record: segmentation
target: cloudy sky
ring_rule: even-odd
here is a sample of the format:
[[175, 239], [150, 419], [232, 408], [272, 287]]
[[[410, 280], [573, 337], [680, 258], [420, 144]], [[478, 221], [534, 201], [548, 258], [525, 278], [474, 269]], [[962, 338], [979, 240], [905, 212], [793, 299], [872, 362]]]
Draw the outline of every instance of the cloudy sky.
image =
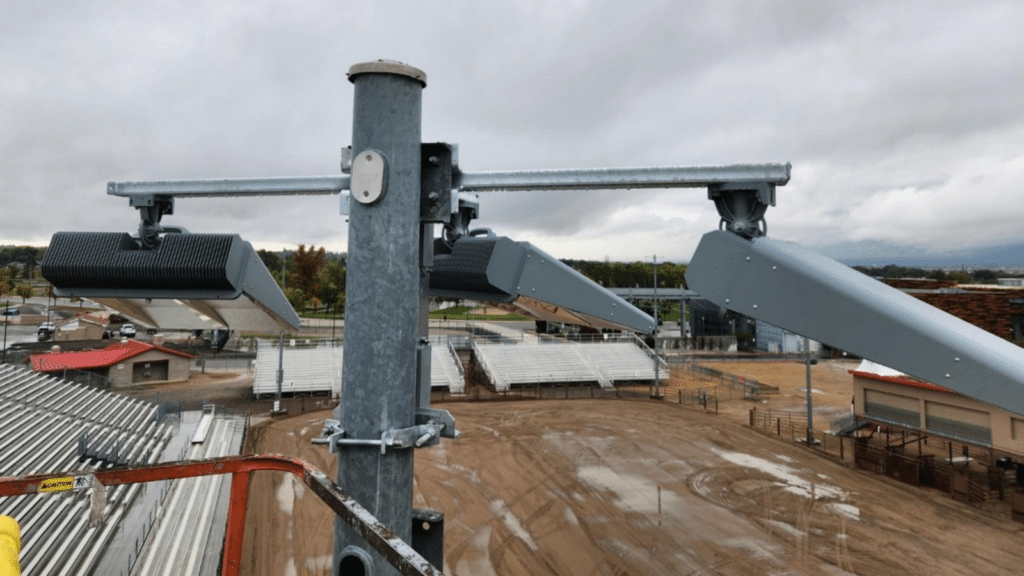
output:
[[[34, 2], [5, 2], [0, 23], [0, 244], [46, 244], [57, 230], [135, 230], [138, 218], [125, 199], [105, 195], [106, 181], [337, 174], [340, 153], [351, 140], [352, 88], [344, 73], [355, 63], [384, 58], [410, 63], [429, 75], [423, 101], [423, 140], [458, 143], [464, 171], [792, 162], [793, 177], [767, 215], [769, 234], [843, 256], [968, 251], [1024, 242], [1024, 5], [1019, 2], [910, 1], [874, 3], [824, 1], [732, 2], [517, 1], [513, 2], [164, 1], [138, 2], [105, 0]], [[477, 226], [533, 243], [561, 258], [689, 260], [702, 233], [718, 227], [718, 216], [702, 189], [485, 194]], [[348, 233], [334, 196], [179, 201], [167, 222], [198, 232], [237, 232], [260, 248], [279, 249], [305, 243], [345, 251]]]

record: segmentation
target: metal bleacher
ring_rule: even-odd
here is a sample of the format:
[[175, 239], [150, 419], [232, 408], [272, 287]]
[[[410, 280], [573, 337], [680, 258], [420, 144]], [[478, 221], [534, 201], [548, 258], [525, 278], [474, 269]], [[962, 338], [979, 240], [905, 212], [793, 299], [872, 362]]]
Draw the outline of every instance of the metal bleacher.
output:
[[461, 363], [451, 343], [435, 343], [431, 348], [431, 390], [447, 388], [449, 392], [456, 394], [465, 393], [465, 379]]
[[[172, 425], [160, 423], [157, 405], [76, 384], [9, 365], [0, 365], [0, 476], [62, 471], [82, 471], [116, 465], [151, 463], [158, 461], [173, 432]], [[139, 484], [106, 488], [106, 503], [102, 521], [90, 525], [91, 489], [77, 490], [0, 499], [0, 514], [14, 517], [22, 527], [21, 567], [23, 575], [64, 574], [73, 575], [90, 573], [117, 530], [121, 520], [144, 487]]]
[[[306, 345], [304, 341], [292, 341], [285, 344], [283, 351], [283, 372], [282, 393], [287, 394], [301, 394], [328, 393], [336, 397], [340, 395], [343, 358], [343, 346], [323, 344]], [[267, 341], [261, 342], [257, 354], [253, 391], [257, 398], [277, 394], [277, 374], [280, 356], [277, 344]]]
[[[615, 382], [632, 381], [653, 381], [655, 377], [653, 356], [636, 344], [628, 342], [598, 343], [576, 343], [518, 344], [512, 345], [492, 344], [477, 340], [473, 342], [473, 349], [480, 365], [488, 376], [497, 391], [506, 391], [515, 386], [575, 382], [594, 382], [605, 388], [611, 388]], [[667, 364], [660, 360], [663, 369], [659, 375], [662, 380], [668, 377]]]
[[[583, 354], [614, 382], [639, 381], [653, 381], [655, 377], [653, 352], [646, 347], [642, 348], [636, 344], [628, 342], [611, 342], [607, 343], [586, 343], [578, 344], [581, 348]], [[659, 379], [668, 379], [668, 371], [666, 360], [659, 358], [660, 368]]]
[[[283, 364], [284, 376], [282, 384], [282, 393], [288, 395], [301, 394], [328, 393], [336, 397], [340, 395], [343, 359], [343, 347], [327, 345], [294, 346], [286, 344], [283, 351]], [[431, 347], [431, 389], [446, 389], [453, 393], [464, 393], [465, 381], [461, 365], [450, 342], [440, 342]], [[257, 398], [275, 395], [277, 388], [277, 373], [280, 355], [277, 346], [270, 343], [262, 343], [258, 349], [253, 387], [253, 393]]]

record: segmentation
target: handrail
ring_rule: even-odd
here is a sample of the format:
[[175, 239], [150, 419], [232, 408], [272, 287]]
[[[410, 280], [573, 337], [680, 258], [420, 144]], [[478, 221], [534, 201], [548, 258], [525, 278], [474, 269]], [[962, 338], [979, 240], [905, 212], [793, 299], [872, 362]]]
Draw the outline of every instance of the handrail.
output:
[[90, 471], [86, 473], [80, 471], [7, 477], [0, 477], [0, 497], [34, 494], [56, 491], [60, 492], [91, 487], [94, 482], [109, 486], [232, 473], [230, 498], [221, 575], [235, 576], [239, 574], [250, 474], [262, 470], [290, 472], [300, 477], [311, 490], [403, 576], [443, 576], [443, 574], [351, 497], [315, 466], [298, 458], [281, 455], [251, 455], [176, 462]]

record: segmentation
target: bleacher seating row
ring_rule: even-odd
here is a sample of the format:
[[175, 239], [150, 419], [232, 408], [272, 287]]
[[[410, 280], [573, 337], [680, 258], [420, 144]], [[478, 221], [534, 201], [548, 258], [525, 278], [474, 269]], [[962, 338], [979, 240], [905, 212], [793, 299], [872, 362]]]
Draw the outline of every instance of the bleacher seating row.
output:
[[446, 389], [453, 394], [462, 394], [465, 390], [465, 380], [462, 367], [455, 351], [450, 344], [432, 344], [431, 351], [431, 389]]
[[[510, 344], [499, 344], [480, 339], [472, 339], [472, 346], [480, 364], [497, 391], [505, 391], [515, 386], [549, 383], [594, 382], [605, 388], [611, 388], [617, 382], [651, 382], [655, 377], [653, 353], [632, 342], [608, 342], [586, 343], [563, 342], [539, 344], [536, 340]], [[343, 358], [343, 348], [330, 346], [308, 347], [285, 346], [283, 357], [284, 377], [281, 390], [284, 394], [329, 393], [336, 397], [340, 395]], [[446, 389], [455, 395], [465, 392], [465, 380], [459, 359], [450, 342], [436, 339], [431, 347], [431, 389]], [[276, 394], [279, 351], [272, 343], [260, 345], [257, 357], [253, 393], [258, 398]], [[667, 364], [661, 359], [660, 379], [668, 379]]]
[[[615, 382], [632, 381], [653, 381], [655, 377], [654, 362], [650, 355], [635, 344], [629, 343], [579, 343], [498, 345], [475, 341], [473, 347], [478, 361], [498, 392], [507, 391], [513, 386], [553, 383], [580, 382], [596, 382], [604, 388], [611, 388]], [[662, 380], [668, 378], [668, 370], [662, 360], [662, 370], [659, 375]]]
[[[276, 345], [264, 342], [258, 349], [253, 387], [253, 393], [257, 398], [276, 395], [278, 366], [283, 363], [282, 393], [286, 395], [322, 393], [328, 393], [335, 397], [340, 396], [343, 361], [343, 346], [297, 347], [285, 345], [282, 358]], [[431, 389], [446, 389], [453, 393], [463, 393], [465, 385], [460, 363], [449, 345], [442, 343], [432, 345], [431, 358]]]
[[[0, 476], [80, 470], [104, 467], [115, 464], [156, 463], [173, 432], [171, 427], [158, 421], [158, 407], [150, 403], [82, 386], [9, 365], [0, 366]], [[143, 485], [135, 484], [107, 488], [105, 520], [100, 524], [89, 526], [90, 490], [75, 491], [0, 499], [0, 513], [16, 518], [22, 529], [22, 573], [27, 576], [35, 574], [84, 574], [89, 572], [115, 530], [120, 519]]]
[[256, 398], [275, 395], [277, 390], [277, 374], [280, 361], [283, 359], [283, 372], [282, 393], [287, 394], [329, 393], [336, 398], [341, 392], [341, 373], [343, 361], [343, 346], [297, 346], [285, 345], [282, 357], [276, 344], [261, 341], [257, 354], [253, 391]]

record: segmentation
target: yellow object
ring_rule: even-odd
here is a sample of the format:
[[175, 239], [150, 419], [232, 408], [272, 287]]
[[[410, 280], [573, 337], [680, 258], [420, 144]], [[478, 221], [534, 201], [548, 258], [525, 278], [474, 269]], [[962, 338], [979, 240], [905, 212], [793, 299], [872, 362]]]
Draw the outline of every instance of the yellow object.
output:
[[50, 492], [71, 490], [73, 486], [74, 477], [63, 477], [61, 478], [53, 478], [45, 480], [39, 485], [39, 492]]
[[20, 529], [16, 521], [12, 518], [5, 516], [0, 516], [0, 576], [20, 576], [19, 556], [21, 544], [20, 537]]

